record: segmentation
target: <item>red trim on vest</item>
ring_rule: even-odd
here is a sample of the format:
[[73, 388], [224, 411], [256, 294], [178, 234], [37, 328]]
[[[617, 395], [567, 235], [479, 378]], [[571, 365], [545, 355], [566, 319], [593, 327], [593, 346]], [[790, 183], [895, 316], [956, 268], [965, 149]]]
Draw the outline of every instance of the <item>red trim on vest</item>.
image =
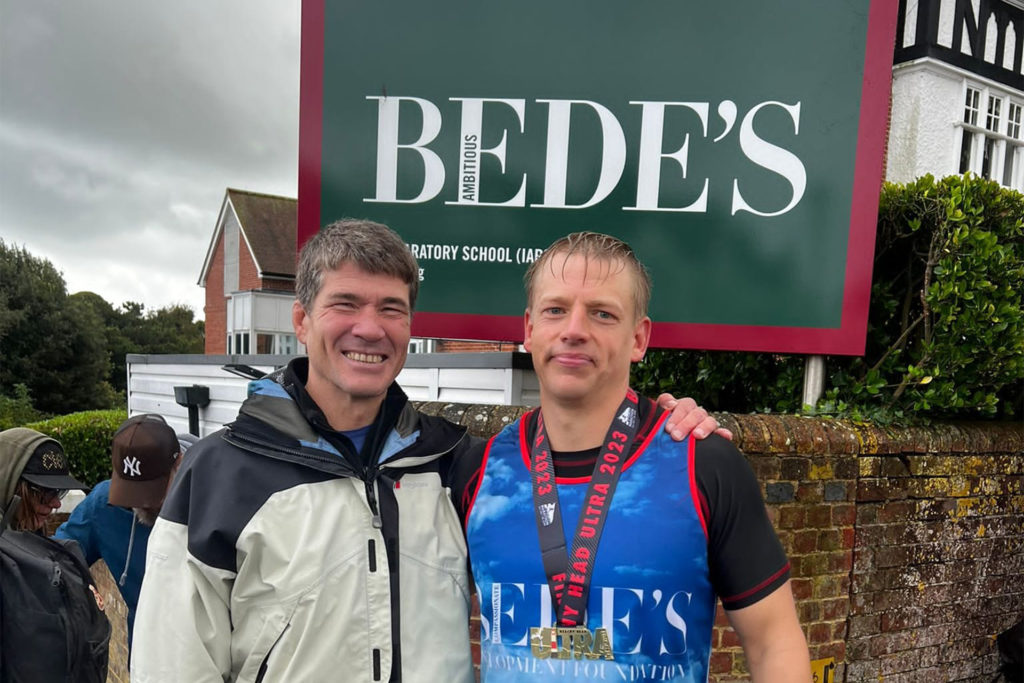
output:
[[468, 526], [472, 511], [486, 472], [486, 467], [493, 444], [498, 435], [496, 434], [489, 439], [484, 452], [479, 470], [479, 475], [477, 478], [476, 486], [467, 506], [465, 514], [464, 527], [464, 533], [468, 533]]
[[708, 539], [708, 530], [707, 523], [702, 502], [706, 503], [698, 490], [697, 481], [695, 470], [695, 450], [696, 442], [692, 435], [689, 435], [688, 441], [687, 466], [688, 470], [691, 500], [701, 524], [706, 540]]
[[537, 408], [522, 415], [519, 421], [519, 438], [520, 452], [527, 471], [531, 471], [531, 459], [530, 455], [531, 449], [528, 442], [527, 425], [528, 421], [536, 414]]
[[[625, 472], [647, 448], [653, 439], [663, 427], [664, 423], [671, 413], [666, 410], [656, 421], [638, 448], [624, 464], [622, 471]], [[519, 440], [521, 456], [527, 470], [531, 471], [530, 449], [528, 441], [526, 428], [528, 416], [532, 415], [535, 411], [531, 411], [520, 418]], [[555, 477], [556, 484], [583, 484], [591, 482], [591, 475], [581, 477]], [[490, 447], [489, 443], [488, 452]]]
[[640, 445], [633, 454], [624, 464], [623, 471], [629, 468], [634, 461], [646, 450], [650, 443], [663, 427], [664, 423], [670, 414], [667, 410], [656, 421]]

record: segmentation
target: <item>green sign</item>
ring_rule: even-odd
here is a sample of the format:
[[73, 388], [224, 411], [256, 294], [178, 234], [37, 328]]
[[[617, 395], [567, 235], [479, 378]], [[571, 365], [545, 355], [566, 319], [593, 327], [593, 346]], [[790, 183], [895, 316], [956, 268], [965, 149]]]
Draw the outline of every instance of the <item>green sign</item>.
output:
[[422, 287], [413, 333], [424, 336], [517, 340], [522, 338], [522, 274], [543, 248], [570, 231], [593, 230], [613, 234], [632, 244], [653, 275], [651, 311], [656, 346], [852, 354], [863, 352], [889, 93], [896, 0], [733, 2], [471, 2], [464, 0], [369, 2], [304, 0], [299, 205], [299, 242], [340, 217], [365, 217], [387, 223], [403, 236], [420, 262]]

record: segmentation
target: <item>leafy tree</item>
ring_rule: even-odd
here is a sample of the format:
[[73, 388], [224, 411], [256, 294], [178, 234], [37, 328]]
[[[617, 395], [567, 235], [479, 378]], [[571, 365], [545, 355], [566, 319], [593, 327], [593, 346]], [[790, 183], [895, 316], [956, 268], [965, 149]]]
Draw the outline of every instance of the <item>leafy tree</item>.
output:
[[65, 412], [109, 408], [119, 404], [118, 396], [108, 382], [111, 366], [103, 318], [95, 307], [94, 294], [86, 293], [86, 297], [74, 294], [66, 298], [64, 314], [69, 332], [67, 336], [72, 353], [73, 361], [66, 370], [67, 389], [64, 396]]
[[[8, 245], [0, 241], [0, 396], [8, 396], [46, 413], [57, 414], [123, 405], [126, 380], [125, 358], [128, 353], [203, 353], [203, 323], [194, 321], [191, 309], [178, 305], [147, 313], [141, 303], [127, 302], [117, 309], [93, 292], [81, 292], [68, 296], [62, 275], [48, 260], [37, 258], [24, 249]], [[14, 388], [19, 383], [25, 387], [20, 395]]]
[[[886, 184], [881, 195], [872, 293], [864, 357], [830, 357], [826, 362], [828, 392], [814, 411], [886, 422], [917, 417], [1008, 417], [1024, 411], [1024, 221], [1024, 195], [971, 175], [937, 180], [929, 175], [906, 185]], [[698, 397], [709, 408], [737, 411], [800, 411], [803, 357], [741, 353], [654, 351], [633, 370], [633, 386], [650, 395], [667, 388]]]
[[79, 292], [68, 298], [78, 299], [102, 319], [109, 360], [106, 378], [113, 390], [122, 394], [126, 391], [126, 357], [129, 353], [152, 354], [171, 354], [204, 353], [203, 321], [195, 321], [191, 309], [183, 305], [174, 305], [148, 312], [143, 304], [129, 301], [116, 308], [100, 296], [91, 292]]
[[119, 309], [111, 309], [114, 315], [109, 319], [107, 333], [107, 344], [111, 354], [110, 384], [118, 391], [126, 392], [126, 355], [130, 353], [147, 354], [202, 354], [204, 350], [204, 322], [195, 320], [191, 309], [183, 305], [173, 305], [148, 312], [142, 303], [128, 301], [123, 303]]
[[13, 387], [12, 396], [0, 395], [0, 431], [15, 427], [23, 426], [35, 421], [43, 419], [47, 416], [35, 409], [29, 396], [27, 387], [23, 384], [18, 384]]
[[186, 306], [178, 304], [165, 307], [149, 313], [146, 317], [146, 340], [139, 343], [140, 353], [193, 353], [202, 354], [204, 350], [203, 322], [194, 321], [193, 311]]
[[63, 409], [66, 384], [63, 371], [74, 362], [74, 352], [69, 337], [68, 320], [64, 313], [66, 289], [62, 274], [47, 260], [35, 257], [23, 248], [11, 246], [0, 240], [0, 347], [0, 393], [12, 395], [16, 384], [25, 384], [36, 407], [47, 412], [59, 412]]

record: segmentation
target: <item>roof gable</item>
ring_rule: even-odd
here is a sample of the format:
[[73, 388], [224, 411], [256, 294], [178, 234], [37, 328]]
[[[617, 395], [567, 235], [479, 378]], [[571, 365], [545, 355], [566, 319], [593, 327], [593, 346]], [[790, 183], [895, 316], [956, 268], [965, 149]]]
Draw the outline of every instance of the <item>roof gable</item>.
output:
[[296, 269], [297, 200], [289, 198], [228, 188], [218, 218], [198, 284], [205, 286], [209, 267], [220, 236], [223, 231], [226, 211], [233, 211], [241, 228], [241, 234], [252, 256], [260, 277], [294, 278]]
[[227, 196], [234, 209], [244, 236], [255, 261], [260, 276], [294, 277], [296, 270], [297, 201], [291, 198], [227, 189]]

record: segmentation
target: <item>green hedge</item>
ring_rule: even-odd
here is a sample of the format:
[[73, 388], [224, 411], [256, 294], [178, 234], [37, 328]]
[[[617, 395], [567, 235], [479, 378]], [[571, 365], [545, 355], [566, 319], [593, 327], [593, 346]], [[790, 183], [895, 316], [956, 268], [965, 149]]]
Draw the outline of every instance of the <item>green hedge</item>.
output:
[[71, 472], [77, 479], [91, 486], [111, 476], [110, 446], [114, 433], [127, 416], [126, 410], [86, 411], [60, 416], [29, 424], [25, 426], [51, 436], [61, 442], [68, 457]]
[[[1010, 417], [1021, 413], [1024, 400], [1024, 309], [1021, 298], [1024, 287], [1024, 195], [968, 174], [936, 180], [929, 175], [909, 184], [886, 184], [881, 193], [866, 351], [863, 357], [827, 357], [826, 397], [809, 411], [886, 422], [941, 418]], [[656, 351], [634, 369], [633, 386], [650, 395], [665, 389], [697, 397], [708, 408], [738, 412], [765, 411], [798, 412], [801, 408], [804, 357], [766, 354]]]

